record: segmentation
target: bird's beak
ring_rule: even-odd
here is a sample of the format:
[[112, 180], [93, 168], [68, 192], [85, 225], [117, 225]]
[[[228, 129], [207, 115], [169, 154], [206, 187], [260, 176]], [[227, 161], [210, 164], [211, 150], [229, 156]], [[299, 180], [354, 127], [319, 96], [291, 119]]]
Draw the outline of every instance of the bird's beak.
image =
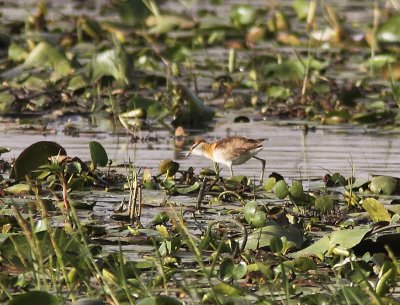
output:
[[192, 149], [190, 149], [186, 154], [185, 156], [187, 157], [191, 155], [192, 151]]

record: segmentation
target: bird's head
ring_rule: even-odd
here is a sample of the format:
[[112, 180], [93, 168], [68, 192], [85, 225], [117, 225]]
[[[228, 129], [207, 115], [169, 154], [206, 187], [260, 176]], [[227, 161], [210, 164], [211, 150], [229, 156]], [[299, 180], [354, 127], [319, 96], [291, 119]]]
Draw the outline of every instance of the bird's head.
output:
[[191, 154], [196, 155], [203, 155], [203, 150], [204, 152], [203, 146], [207, 143], [206, 141], [202, 139], [197, 139], [191, 147], [189, 151], [186, 155], [186, 157], [190, 156]]

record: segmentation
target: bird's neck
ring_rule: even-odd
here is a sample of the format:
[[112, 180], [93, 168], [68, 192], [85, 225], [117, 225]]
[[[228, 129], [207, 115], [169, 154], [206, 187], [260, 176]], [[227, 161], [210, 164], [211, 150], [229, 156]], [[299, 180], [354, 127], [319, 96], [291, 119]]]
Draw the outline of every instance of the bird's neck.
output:
[[216, 144], [217, 143], [208, 143], [204, 142], [201, 148], [203, 155], [209, 159], [213, 160], [213, 154]]

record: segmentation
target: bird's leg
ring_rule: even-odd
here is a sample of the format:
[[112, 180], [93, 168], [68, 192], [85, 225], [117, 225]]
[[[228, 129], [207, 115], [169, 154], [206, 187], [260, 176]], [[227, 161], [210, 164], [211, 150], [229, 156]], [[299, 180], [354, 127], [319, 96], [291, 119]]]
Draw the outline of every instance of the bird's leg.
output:
[[266, 162], [265, 160], [254, 156], [252, 157], [258, 160], [262, 163], [262, 170], [260, 178], [260, 182], [264, 181], [263, 180], [265, 168]]
[[220, 171], [219, 166], [217, 162], [214, 162], [214, 170], [217, 177], [219, 177], [219, 175]]
[[234, 176], [232, 167], [232, 163], [229, 168], [230, 168], [230, 172], [231, 174], [230, 178], [232, 178]]

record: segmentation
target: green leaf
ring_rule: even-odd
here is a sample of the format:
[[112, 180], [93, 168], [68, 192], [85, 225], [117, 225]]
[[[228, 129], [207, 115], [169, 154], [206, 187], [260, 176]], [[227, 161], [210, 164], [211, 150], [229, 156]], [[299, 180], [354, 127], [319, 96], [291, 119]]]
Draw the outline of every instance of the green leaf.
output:
[[5, 72], [2, 75], [2, 77], [7, 78], [11, 78], [21, 74], [27, 69], [36, 68], [46, 68], [51, 74], [50, 78], [52, 81], [56, 81], [69, 74], [73, 72], [73, 68], [71, 63], [63, 51], [53, 46], [47, 42], [40, 42], [27, 56], [23, 64]]
[[361, 242], [366, 234], [372, 230], [368, 227], [363, 227], [365, 228], [354, 229], [335, 231], [329, 235], [326, 235], [310, 246], [300, 251], [293, 253], [289, 254], [289, 256], [294, 257], [313, 255], [319, 256], [325, 254], [331, 248], [329, 247], [337, 245], [349, 250]]
[[226, 281], [232, 278], [233, 271], [234, 265], [234, 261], [230, 258], [225, 258], [221, 263], [219, 273], [221, 280]]
[[133, 61], [130, 55], [128, 54], [123, 46], [118, 46], [117, 48], [104, 51], [95, 55], [92, 60], [91, 64], [92, 74], [92, 80], [96, 81], [105, 76], [111, 76], [116, 80], [122, 82], [126, 84], [130, 84], [132, 79]]
[[378, 42], [385, 43], [400, 43], [400, 16], [397, 15], [390, 18], [384, 23], [380, 26], [376, 34], [376, 35]]
[[14, 42], [12, 42], [9, 47], [8, 50], [8, 57], [11, 61], [16, 62], [21, 62], [25, 60], [27, 58], [28, 54], [28, 53], [25, 48], [22, 47]]
[[247, 273], [247, 265], [246, 263], [242, 261], [237, 264], [235, 264], [233, 260], [231, 258], [227, 258], [222, 261], [219, 272], [220, 273], [220, 277], [223, 281], [227, 281], [231, 279], [237, 280], [243, 278]]
[[373, 198], [366, 198], [362, 200], [362, 206], [367, 212], [371, 218], [374, 222], [385, 221], [390, 222], [391, 220], [391, 216], [385, 207], [377, 200]]
[[249, 4], [238, 4], [233, 6], [231, 11], [230, 14], [231, 23], [236, 27], [240, 27], [249, 25], [254, 23], [255, 21], [256, 15], [256, 11], [255, 7]]
[[256, 201], [250, 201], [246, 203], [246, 204], [243, 211], [244, 212], [244, 216], [247, 222], [254, 227], [259, 228], [259, 227], [263, 227], [266, 223], [267, 218], [265, 208], [257, 203]]
[[49, 163], [48, 158], [52, 156], [62, 155], [66, 155], [65, 149], [57, 143], [48, 141], [41, 141], [33, 144], [27, 148], [18, 156], [12, 169], [10, 174], [10, 178], [15, 179], [23, 179], [27, 175], [32, 173], [32, 171], [36, 170], [41, 166]]
[[105, 305], [105, 304], [101, 299], [89, 298], [80, 298], [82, 299], [78, 299], [74, 304], [75, 305]]
[[29, 184], [21, 183], [20, 184], [16, 184], [11, 186], [4, 189], [7, 193], [17, 195], [29, 194], [30, 190], [31, 192], [31, 187]]
[[303, 242], [303, 234], [302, 230], [297, 227], [293, 225], [289, 225], [287, 228], [279, 225], [273, 224], [272, 225], [268, 225], [256, 230], [249, 235], [245, 248], [249, 250], [255, 250], [264, 247], [270, 246], [271, 242], [274, 237], [277, 238], [286, 237], [288, 246], [289, 248], [292, 247], [299, 249]]
[[91, 141], [89, 144], [91, 159], [91, 165], [92, 169], [96, 169], [98, 165], [103, 167], [107, 165], [108, 163], [108, 156], [104, 148], [99, 142], [95, 141]]
[[274, 194], [276, 195], [278, 199], [282, 199], [286, 198], [289, 193], [288, 187], [285, 181], [284, 180], [281, 180], [277, 181], [274, 187]]
[[375, 176], [377, 177], [373, 177], [369, 186], [370, 189], [373, 193], [378, 194], [390, 195], [394, 193], [397, 189], [397, 184], [399, 179], [394, 177], [388, 176]]
[[58, 299], [58, 298], [46, 292], [42, 291], [31, 291], [26, 293], [15, 296], [8, 304], [11, 305], [36, 305], [40, 304], [47, 305], [61, 305], [61, 303]]
[[176, 90], [179, 96], [180, 101], [179, 110], [175, 114], [175, 118], [173, 122], [173, 126], [189, 126], [194, 127], [199, 126], [203, 126], [210, 122], [214, 118], [215, 112], [212, 108], [208, 106], [188, 88], [181, 84], [176, 85]]
[[148, 297], [140, 300], [135, 304], [138, 305], [182, 305], [182, 303], [176, 299], [168, 296], [157, 296], [155, 297]]
[[272, 191], [276, 183], [276, 178], [272, 177], [269, 177], [266, 181], [264, 185], [264, 189], [267, 193], [268, 192]]
[[0, 147], [0, 155], [4, 154], [2, 153], [7, 153], [11, 151], [11, 149], [9, 148], [4, 147]]
[[221, 282], [213, 287], [214, 290], [217, 294], [227, 296], [234, 297], [232, 296], [237, 296], [241, 295], [243, 291], [237, 287], [234, 286], [230, 284], [223, 282]]
[[147, 117], [156, 120], [160, 120], [171, 113], [169, 109], [165, 107], [162, 103], [153, 99], [142, 97], [138, 95], [131, 97], [129, 101], [128, 102], [128, 111], [139, 109], [143, 109], [146, 113]]
[[193, 192], [198, 190], [200, 187], [200, 183], [196, 182], [192, 185], [187, 187], [176, 187], [176, 192], [182, 195], [185, 195]]
[[0, 113], [8, 113], [11, 111], [11, 107], [13, 104], [15, 99], [13, 95], [7, 92], [0, 92]]
[[328, 212], [332, 210], [334, 205], [333, 202], [332, 197], [329, 195], [320, 195], [322, 196], [318, 196], [315, 201], [315, 207], [319, 210], [324, 213]]
[[82, 168], [81, 164], [78, 162], [69, 162], [68, 164], [67, 162], [65, 169], [66, 173], [71, 174], [79, 174], [81, 172]]
[[240, 261], [239, 263], [234, 266], [234, 268], [232, 276], [234, 280], [238, 280], [243, 278], [247, 273], [247, 265], [244, 261]]
[[181, 16], [175, 15], [169, 15], [165, 14], [163, 15], [151, 16], [146, 20], [146, 24], [151, 27], [148, 34], [153, 34], [158, 35], [165, 34], [177, 28], [192, 28], [195, 24], [194, 22]]
[[294, 0], [293, 2], [293, 6], [295, 13], [296, 11], [297, 18], [301, 20], [305, 20], [307, 18], [309, 9], [310, 1], [308, 0]]
[[151, 13], [149, 9], [146, 5], [142, 0], [127, 0], [123, 1], [119, 1], [114, 4], [117, 6], [118, 12], [123, 21], [128, 22], [128, 24], [130, 24], [146, 17]]
[[293, 180], [291, 187], [290, 185], [289, 192], [290, 194], [293, 198], [298, 199], [303, 195], [303, 186], [301, 182], [296, 180], [294, 182]]
[[278, 98], [285, 99], [292, 95], [292, 93], [291, 89], [283, 86], [271, 86], [267, 88], [266, 96], [273, 98]]

